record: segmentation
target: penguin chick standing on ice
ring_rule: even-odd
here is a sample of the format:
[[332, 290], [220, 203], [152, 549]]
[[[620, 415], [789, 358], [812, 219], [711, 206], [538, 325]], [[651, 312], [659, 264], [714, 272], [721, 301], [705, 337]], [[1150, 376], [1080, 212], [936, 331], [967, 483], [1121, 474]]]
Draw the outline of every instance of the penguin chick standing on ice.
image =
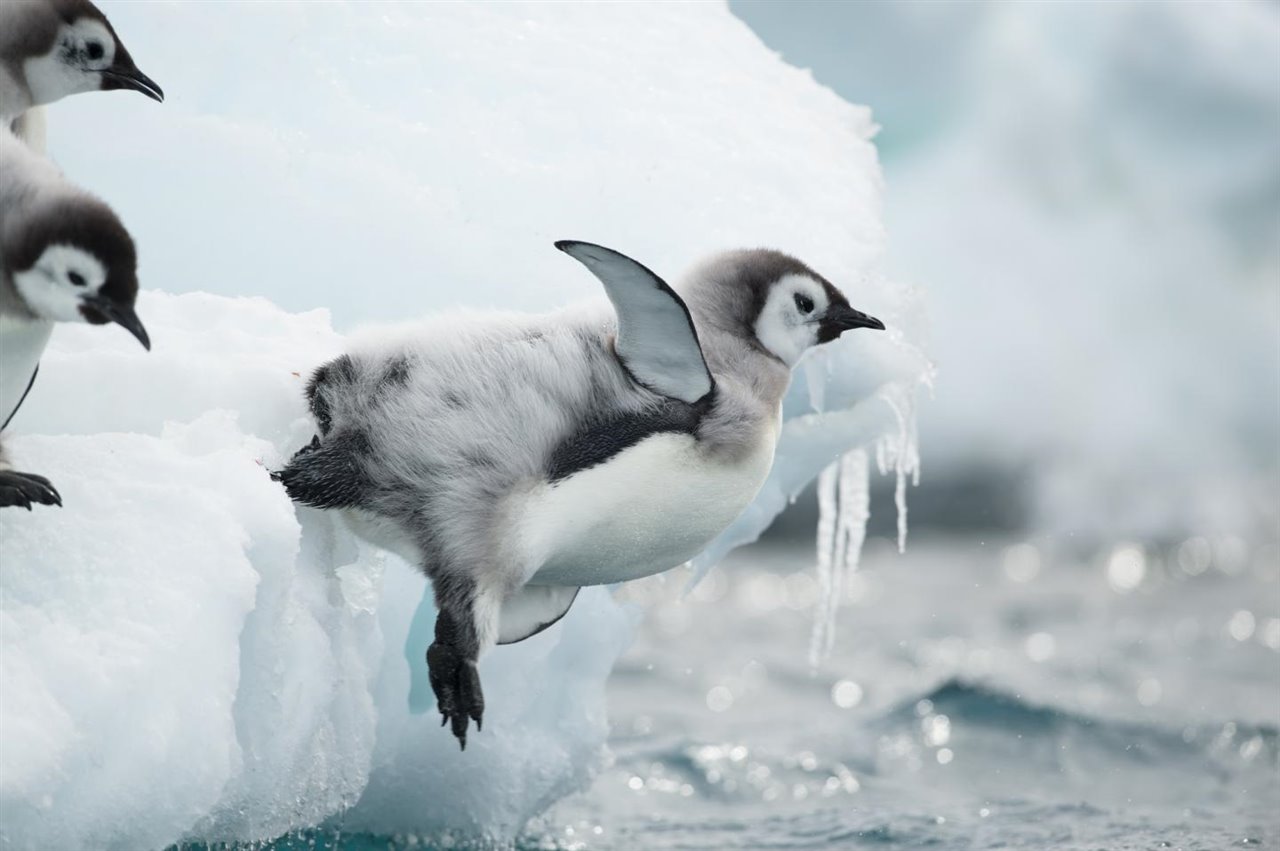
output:
[[341, 510], [356, 533], [418, 565], [431, 578], [439, 614], [427, 661], [440, 712], [464, 748], [469, 719], [481, 724], [484, 703], [475, 661], [491, 645], [518, 642], [548, 627], [566, 613], [581, 586], [620, 582], [668, 570], [690, 559], [721, 533], [754, 498], [770, 470], [791, 369], [806, 350], [858, 327], [884, 329], [883, 323], [854, 309], [832, 284], [800, 261], [773, 250], [744, 250], [721, 255], [696, 270], [681, 289], [687, 302], [648, 268], [613, 250], [582, 242], [558, 242], [557, 247], [581, 262], [601, 281], [614, 309], [515, 319], [492, 318], [356, 349], [317, 369], [307, 391], [320, 434], [275, 475], [298, 503]]
[[[69, 183], [50, 162], [32, 151], [7, 130], [0, 128], [0, 432], [6, 427], [33, 384], [40, 357], [56, 322], [119, 323], [149, 349], [149, 338], [133, 307], [138, 289], [135, 246], [129, 234], [108, 205]], [[11, 470], [0, 446], [0, 507], [19, 505], [30, 509], [32, 502], [62, 505], [58, 493], [45, 477]]]
[[[0, 0], [0, 120], [6, 128], [20, 122], [24, 113], [32, 107], [50, 103], [72, 94], [99, 90], [132, 89], [161, 102], [164, 96], [160, 87], [140, 71], [103, 13], [90, 0]], [[13, 128], [21, 135], [21, 126]]]

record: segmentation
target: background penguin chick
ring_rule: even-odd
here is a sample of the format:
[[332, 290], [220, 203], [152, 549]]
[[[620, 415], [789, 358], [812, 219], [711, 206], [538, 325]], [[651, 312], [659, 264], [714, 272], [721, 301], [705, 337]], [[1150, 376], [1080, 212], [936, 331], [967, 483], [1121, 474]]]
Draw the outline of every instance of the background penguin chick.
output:
[[854, 327], [884, 328], [882, 323], [853, 309], [839, 290], [803, 263], [775, 250], [738, 251], [704, 264], [680, 287], [689, 304], [650, 269], [610, 249], [577, 241], [556, 245], [588, 267], [603, 285], [615, 310], [576, 309], [545, 316], [484, 316], [386, 332], [316, 370], [306, 391], [320, 434], [275, 475], [296, 502], [342, 511], [354, 532], [418, 565], [431, 580], [440, 615], [427, 659], [442, 718], [465, 748], [468, 723], [482, 721], [484, 703], [475, 662], [484, 649], [535, 635], [564, 615], [582, 585], [613, 583], [665, 571], [691, 558], [735, 519], [767, 478], [778, 434], [781, 401], [793, 366], [803, 352]]
[[0, 5], [0, 120], [25, 139], [32, 133], [32, 122], [17, 122], [27, 110], [81, 92], [101, 90], [128, 89], [140, 92], [158, 101], [164, 98], [161, 88], [139, 69], [104, 14], [90, 0], [4, 0]]
[[[136, 251], [129, 233], [106, 204], [66, 181], [54, 166], [21, 143], [10, 132], [0, 129], [0, 363], [0, 432], [7, 426], [33, 385], [42, 353], [56, 322], [117, 323], [134, 335], [145, 348], [150, 348], [149, 336], [133, 309], [138, 289]], [[46, 478], [13, 471], [0, 453], [0, 506], [62, 503]]]

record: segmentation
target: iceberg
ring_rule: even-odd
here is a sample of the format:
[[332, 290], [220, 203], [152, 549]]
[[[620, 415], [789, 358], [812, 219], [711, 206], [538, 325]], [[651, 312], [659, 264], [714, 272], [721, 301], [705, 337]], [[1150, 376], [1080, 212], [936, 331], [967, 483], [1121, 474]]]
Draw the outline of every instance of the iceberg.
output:
[[[590, 783], [609, 732], [603, 686], [638, 617], [602, 588], [585, 590], [565, 620], [531, 640], [491, 652], [482, 662], [488, 707], [484, 730], [462, 754], [430, 708], [422, 656], [434, 615], [424, 577], [395, 558], [359, 542], [332, 516], [293, 506], [267, 475], [313, 434], [301, 393], [310, 369], [339, 352], [357, 323], [395, 320], [452, 306], [540, 309], [596, 293], [549, 245], [567, 235], [615, 243], [671, 275], [716, 248], [769, 243], [801, 255], [891, 326], [888, 334], [837, 342], [802, 366], [785, 406], [786, 423], [773, 474], [757, 501], [698, 562], [701, 569], [760, 533], [800, 487], [851, 451], [869, 463], [845, 462], [841, 564], [851, 563], [859, 478], [879, 458], [904, 477], [916, 469], [912, 399], [929, 375], [921, 295], [881, 273], [880, 181], [869, 116], [781, 62], [720, 5], [268, 5], [231, 13], [210, 4], [121, 4], [106, 11], [173, 97], [151, 112], [111, 98], [74, 98], [49, 110], [49, 149], [72, 176], [112, 201], [139, 241], [144, 289], [138, 306], [155, 343], [149, 354], [109, 328], [59, 327], [31, 395], [5, 435], [16, 464], [48, 475], [63, 493], [65, 508], [0, 514], [0, 848], [162, 849], [181, 842], [255, 842], [327, 823], [369, 833], [509, 841], [557, 799]], [[84, 144], [106, 125], [122, 128], [116, 145]], [[200, 31], [195, 47], [167, 35]]]

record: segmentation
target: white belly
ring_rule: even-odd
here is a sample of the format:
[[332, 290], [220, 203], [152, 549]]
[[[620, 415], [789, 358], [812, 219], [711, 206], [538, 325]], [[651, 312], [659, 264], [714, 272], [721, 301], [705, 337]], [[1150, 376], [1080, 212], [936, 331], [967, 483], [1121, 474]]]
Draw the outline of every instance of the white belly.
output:
[[52, 332], [53, 323], [41, 321], [21, 321], [0, 315], [0, 426], [4, 423], [21, 401]]
[[621, 582], [666, 571], [692, 558], [731, 523], [758, 493], [770, 470], [777, 435], [773, 428], [764, 431], [757, 447], [745, 457], [731, 463], [712, 459], [702, 452], [691, 435], [665, 433], [653, 435], [598, 466], [589, 468], [553, 485], [540, 485], [520, 500], [512, 513], [515, 552], [528, 567], [527, 580], [532, 584], [581, 586]]

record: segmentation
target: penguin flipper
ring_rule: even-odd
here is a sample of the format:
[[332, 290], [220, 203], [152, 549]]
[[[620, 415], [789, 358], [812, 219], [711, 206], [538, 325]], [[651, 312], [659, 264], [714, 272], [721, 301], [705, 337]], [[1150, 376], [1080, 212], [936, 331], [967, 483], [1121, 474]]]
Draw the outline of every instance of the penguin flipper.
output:
[[505, 598], [501, 606], [497, 644], [517, 643], [546, 629], [558, 621], [568, 612], [580, 589], [576, 587], [558, 586], [535, 586], [527, 585]]
[[556, 247], [583, 263], [602, 283], [618, 317], [618, 332], [615, 348], [617, 356], [630, 375], [641, 385], [659, 394], [692, 404], [712, 392], [714, 382], [704, 359], [696, 331], [686, 304], [662, 279], [643, 265], [613, 250], [592, 243], [564, 240], [555, 243]]

